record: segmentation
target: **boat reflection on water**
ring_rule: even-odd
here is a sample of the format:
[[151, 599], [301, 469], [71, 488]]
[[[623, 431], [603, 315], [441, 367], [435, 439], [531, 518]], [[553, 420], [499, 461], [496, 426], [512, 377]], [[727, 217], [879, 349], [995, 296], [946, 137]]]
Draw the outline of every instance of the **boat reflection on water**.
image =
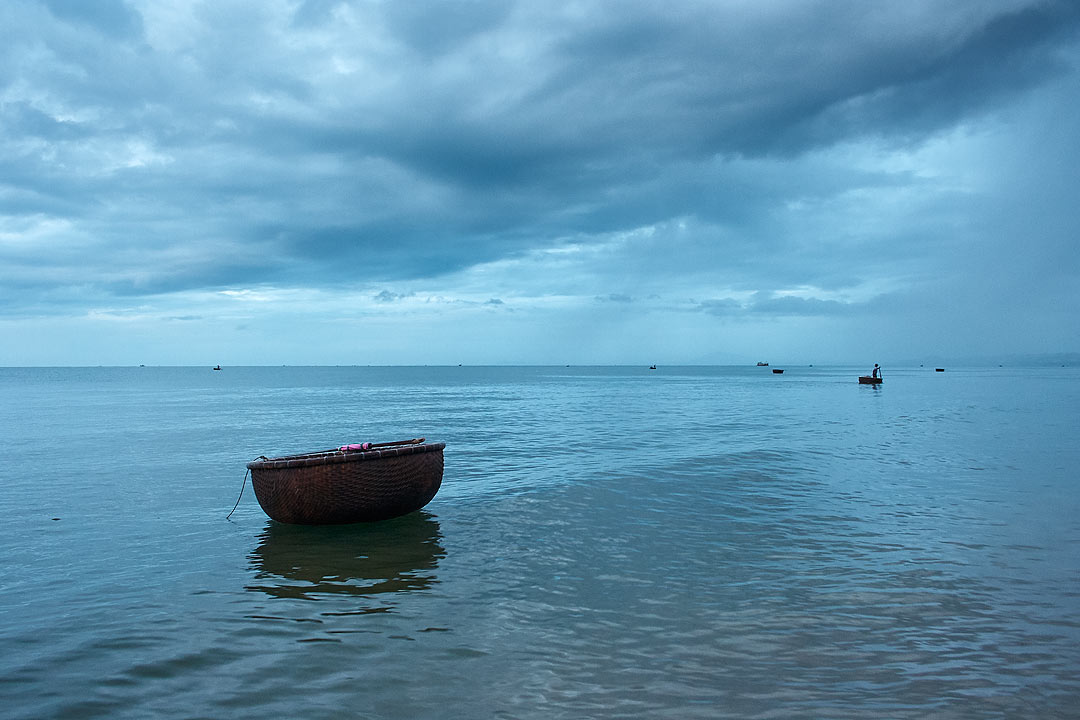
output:
[[256, 573], [254, 580], [246, 589], [263, 592], [273, 597], [316, 600], [335, 595], [365, 596], [422, 590], [437, 582], [434, 571], [444, 554], [438, 522], [429, 512], [420, 511], [383, 522], [328, 526], [290, 525], [269, 521], [260, 538], [260, 543], [249, 556]]

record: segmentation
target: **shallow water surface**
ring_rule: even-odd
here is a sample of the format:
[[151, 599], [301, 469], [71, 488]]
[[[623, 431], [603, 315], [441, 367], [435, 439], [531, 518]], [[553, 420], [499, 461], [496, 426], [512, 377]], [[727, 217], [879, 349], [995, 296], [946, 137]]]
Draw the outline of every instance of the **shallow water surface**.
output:
[[[8, 520], [0, 528], [0, 695], [7, 718], [505, 717], [509, 718], [1074, 717], [1080, 702], [1080, 491], [1077, 487], [1080, 373], [1070, 368], [887, 369], [884, 386], [859, 386], [851, 368], [663, 368], [317, 368], [0, 369], [0, 492]], [[274, 524], [260, 511], [249, 485], [230, 521], [248, 459], [419, 435], [447, 443], [444, 487], [425, 510], [384, 523], [312, 528]]]

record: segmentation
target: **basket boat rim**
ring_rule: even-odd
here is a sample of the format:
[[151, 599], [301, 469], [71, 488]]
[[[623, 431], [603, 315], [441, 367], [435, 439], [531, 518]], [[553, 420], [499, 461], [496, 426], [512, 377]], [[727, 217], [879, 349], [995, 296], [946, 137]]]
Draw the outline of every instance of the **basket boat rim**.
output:
[[345, 451], [337, 449], [318, 452], [289, 455], [272, 458], [262, 458], [247, 463], [246, 467], [251, 470], [285, 469], [347, 463], [371, 461], [380, 459], [432, 452], [441, 452], [445, 447], [445, 443], [437, 442], [372, 449], [365, 451]]

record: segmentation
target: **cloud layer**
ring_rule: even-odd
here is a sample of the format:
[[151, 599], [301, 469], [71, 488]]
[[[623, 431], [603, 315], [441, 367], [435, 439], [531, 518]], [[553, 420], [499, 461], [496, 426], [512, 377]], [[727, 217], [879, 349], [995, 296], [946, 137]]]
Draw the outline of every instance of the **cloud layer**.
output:
[[[1074, 3], [1033, 0], [867, 4], [845, 1], [546, 3], [464, 0], [453, 2], [100, 2], [11, 0], [0, 7], [0, 331], [2, 364], [123, 362], [133, 351], [156, 362], [272, 362], [539, 362], [738, 361], [767, 352], [840, 361], [854, 353], [1064, 351], [1078, 348], [1076, 165], [1080, 11]], [[365, 343], [335, 344], [322, 322], [364, 330]], [[299, 338], [285, 350], [273, 339], [284, 332]], [[72, 337], [85, 338], [78, 353], [63, 347]]]

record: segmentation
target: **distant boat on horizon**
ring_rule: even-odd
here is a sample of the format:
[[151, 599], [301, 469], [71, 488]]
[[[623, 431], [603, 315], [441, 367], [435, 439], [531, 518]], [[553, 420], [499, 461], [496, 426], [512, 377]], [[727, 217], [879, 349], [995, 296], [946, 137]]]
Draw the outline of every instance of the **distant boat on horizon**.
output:
[[756, 366], [761, 367], [766, 367], [770, 366], [768, 362], [757, 362]]
[[216, 366], [212, 368], [212, 370], [219, 371], [222, 369], [220, 365], [216, 365]]

